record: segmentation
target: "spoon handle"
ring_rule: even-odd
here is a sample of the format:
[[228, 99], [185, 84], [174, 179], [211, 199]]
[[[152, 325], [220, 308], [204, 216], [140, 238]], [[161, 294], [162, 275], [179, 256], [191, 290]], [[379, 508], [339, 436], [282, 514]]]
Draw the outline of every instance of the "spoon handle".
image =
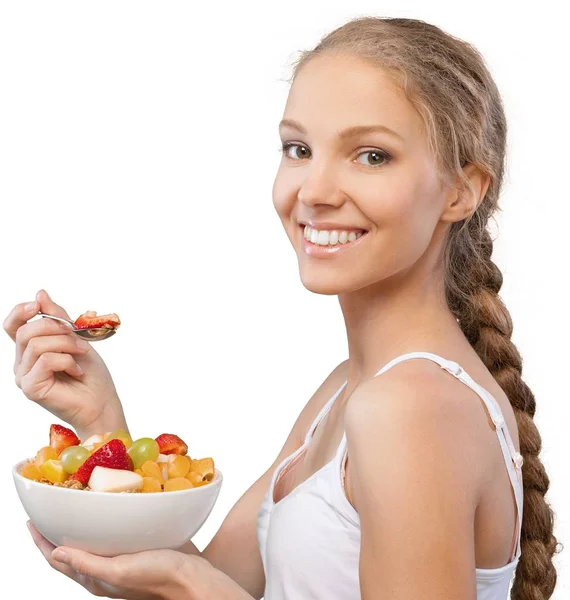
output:
[[71, 326], [74, 330], [75, 328], [74, 324], [69, 321], [69, 320], [51, 315], [46, 314], [39, 311], [38, 315], [44, 318], [51, 318], [51, 319], [59, 321]]

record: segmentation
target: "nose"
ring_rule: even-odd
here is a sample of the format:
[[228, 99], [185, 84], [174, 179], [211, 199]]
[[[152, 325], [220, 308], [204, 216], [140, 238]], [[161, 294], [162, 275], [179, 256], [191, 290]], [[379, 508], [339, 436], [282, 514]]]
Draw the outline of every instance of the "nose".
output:
[[338, 207], [342, 205], [344, 201], [344, 195], [337, 183], [334, 174], [330, 168], [323, 164], [319, 165], [313, 162], [310, 168], [307, 170], [305, 179], [303, 180], [298, 192], [297, 197], [299, 201], [308, 207], [313, 207], [321, 204], [331, 206]]

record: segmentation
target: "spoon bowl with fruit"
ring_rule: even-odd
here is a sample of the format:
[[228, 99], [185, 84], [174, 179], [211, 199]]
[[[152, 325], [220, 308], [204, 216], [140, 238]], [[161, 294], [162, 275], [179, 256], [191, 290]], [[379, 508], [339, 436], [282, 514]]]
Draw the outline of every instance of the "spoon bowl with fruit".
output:
[[50, 429], [50, 444], [41, 448], [33, 459], [23, 460], [13, 467], [13, 477], [18, 495], [29, 518], [39, 531], [55, 545], [66, 545], [104, 556], [112, 556], [160, 548], [177, 549], [194, 536], [207, 519], [218, 497], [223, 478], [211, 457], [192, 459], [187, 453], [187, 445], [175, 434], [162, 434], [156, 438], [143, 438], [133, 441], [128, 433], [121, 430], [91, 437], [82, 443], [71, 429], [53, 424]]
[[100, 341], [108, 338], [114, 335], [121, 324], [118, 315], [114, 314], [102, 315], [97, 316], [96, 311], [88, 311], [80, 316], [76, 321], [72, 321], [65, 318], [49, 315], [40, 311], [37, 315], [44, 318], [48, 318], [65, 323], [71, 326], [74, 333], [83, 338], [89, 341]]

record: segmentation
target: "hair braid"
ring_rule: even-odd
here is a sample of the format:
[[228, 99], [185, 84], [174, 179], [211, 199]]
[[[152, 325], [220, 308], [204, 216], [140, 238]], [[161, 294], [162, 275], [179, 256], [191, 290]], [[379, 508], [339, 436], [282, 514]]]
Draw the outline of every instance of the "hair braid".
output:
[[[481, 219], [470, 219], [464, 227], [456, 226], [447, 249], [447, 292], [448, 302], [466, 336], [484, 363], [506, 394], [513, 407], [519, 431], [520, 451], [523, 456], [523, 486], [524, 490], [523, 521], [521, 536], [521, 553], [511, 597], [516, 600], [542, 600], [552, 595], [558, 577], [551, 559], [557, 550], [557, 541], [553, 534], [554, 514], [545, 497], [550, 482], [543, 465], [538, 456], [541, 449], [541, 438], [533, 419], [536, 407], [534, 395], [522, 378], [522, 359], [511, 339], [513, 328], [510, 314], [498, 294], [502, 284], [502, 274], [491, 258], [493, 242], [486, 227], [481, 228]], [[470, 238], [462, 243], [453, 243], [453, 239], [460, 236]]]

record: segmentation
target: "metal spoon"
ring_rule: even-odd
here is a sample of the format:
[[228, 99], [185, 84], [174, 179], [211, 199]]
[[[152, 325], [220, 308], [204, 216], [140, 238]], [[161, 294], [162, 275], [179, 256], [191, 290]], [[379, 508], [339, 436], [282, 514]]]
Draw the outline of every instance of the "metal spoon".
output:
[[49, 318], [69, 324], [72, 327], [72, 331], [80, 337], [88, 340], [89, 341], [100, 341], [108, 338], [112, 336], [116, 333], [116, 329], [100, 328], [92, 328], [80, 329], [76, 328], [73, 321], [39, 312], [38, 315], [44, 318]]

